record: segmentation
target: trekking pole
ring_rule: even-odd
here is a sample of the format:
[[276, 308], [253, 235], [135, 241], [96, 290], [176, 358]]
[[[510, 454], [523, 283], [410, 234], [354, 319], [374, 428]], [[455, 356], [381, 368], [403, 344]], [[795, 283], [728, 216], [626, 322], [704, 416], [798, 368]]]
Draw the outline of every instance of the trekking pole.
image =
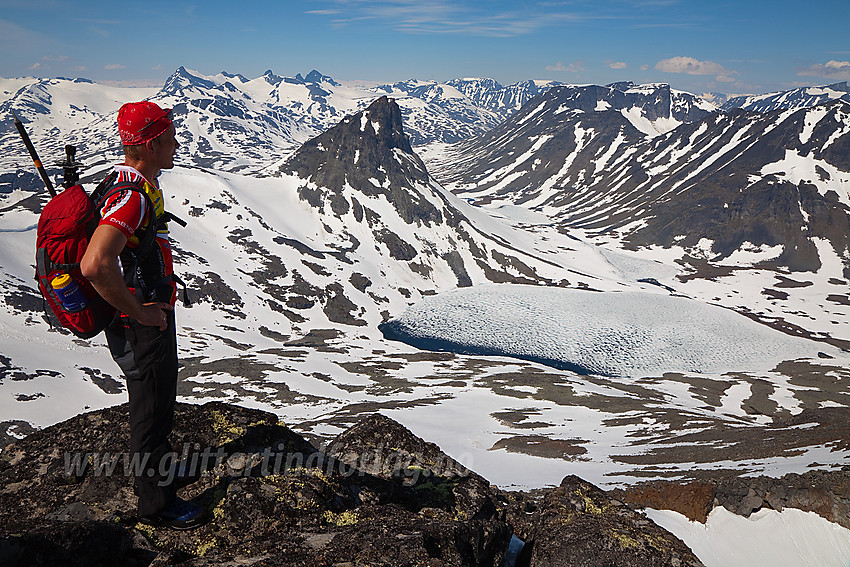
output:
[[75, 185], [79, 182], [79, 169], [84, 167], [82, 163], [76, 161], [76, 147], [72, 145], [66, 145], [65, 150], [66, 156], [64, 161], [57, 162], [56, 165], [63, 168], [64, 178], [63, 187], [69, 188]]
[[35, 149], [25, 129], [23, 124], [13, 111], [13, 114], [15, 125], [41, 177], [51, 196], [55, 198], [56, 194], [53, 185], [39, 158]]

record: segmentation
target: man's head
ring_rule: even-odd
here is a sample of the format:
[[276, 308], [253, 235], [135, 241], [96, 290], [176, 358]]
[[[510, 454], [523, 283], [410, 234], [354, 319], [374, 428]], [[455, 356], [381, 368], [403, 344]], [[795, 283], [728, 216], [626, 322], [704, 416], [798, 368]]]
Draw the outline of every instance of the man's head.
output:
[[141, 145], [163, 133], [172, 122], [171, 115], [171, 109], [162, 109], [156, 103], [149, 101], [125, 103], [119, 110], [117, 122], [118, 121], [119, 132], [123, 145], [128, 146]]
[[163, 109], [153, 102], [147, 101], [125, 103], [120, 109], [118, 115], [118, 125], [125, 155], [130, 161], [144, 164], [145, 168], [156, 173], [160, 170], [172, 168], [174, 154], [179, 145], [175, 137], [175, 130], [172, 120], [172, 114], [171, 109]]

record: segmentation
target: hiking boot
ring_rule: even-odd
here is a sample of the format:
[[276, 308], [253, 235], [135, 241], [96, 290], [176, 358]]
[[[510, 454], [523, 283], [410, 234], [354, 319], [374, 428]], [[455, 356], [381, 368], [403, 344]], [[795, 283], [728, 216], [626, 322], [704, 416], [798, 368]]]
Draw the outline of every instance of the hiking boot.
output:
[[178, 530], [189, 530], [209, 522], [210, 516], [206, 508], [190, 502], [185, 501], [180, 498], [175, 498], [175, 500], [163, 510], [156, 514], [139, 518], [142, 523], [156, 527], [163, 526]]

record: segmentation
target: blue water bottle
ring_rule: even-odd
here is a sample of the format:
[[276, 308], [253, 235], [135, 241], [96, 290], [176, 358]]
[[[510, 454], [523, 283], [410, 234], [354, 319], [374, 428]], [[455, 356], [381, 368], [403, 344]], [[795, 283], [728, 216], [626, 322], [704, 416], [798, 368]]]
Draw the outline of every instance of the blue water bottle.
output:
[[72, 313], [83, 310], [87, 305], [87, 300], [83, 292], [75, 281], [67, 274], [63, 274], [51, 280], [51, 286], [67, 312]]

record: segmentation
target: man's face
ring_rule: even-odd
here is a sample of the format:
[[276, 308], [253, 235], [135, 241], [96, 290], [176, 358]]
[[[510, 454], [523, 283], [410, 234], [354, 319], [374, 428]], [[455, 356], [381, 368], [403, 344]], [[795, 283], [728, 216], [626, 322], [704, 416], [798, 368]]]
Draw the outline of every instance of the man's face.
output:
[[176, 151], [180, 146], [176, 139], [176, 130], [172, 122], [162, 134], [152, 141], [151, 149], [152, 153], [152, 157], [159, 167], [159, 169], [170, 169], [174, 167], [174, 158]]

